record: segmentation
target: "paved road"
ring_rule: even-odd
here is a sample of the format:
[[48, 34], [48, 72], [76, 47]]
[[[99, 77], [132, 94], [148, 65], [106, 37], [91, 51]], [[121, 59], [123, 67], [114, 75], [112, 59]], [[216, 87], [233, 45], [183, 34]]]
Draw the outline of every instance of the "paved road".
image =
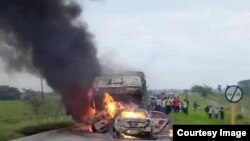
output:
[[[75, 133], [67, 131], [61, 130], [53, 130], [55, 131], [51, 131], [38, 134], [22, 138], [14, 140], [11, 141], [118, 141], [117, 139], [113, 139], [110, 135], [106, 134], [93, 134], [95, 133], [90, 134], [84, 133], [86, 134], [80, 133]], [[171, 141], [171, 140], [165, 137], [160, 137], [156, 140], [159, 141]], [[122, 141], [126, 141], [130, 139], [125, 139]], [[137, 140], [131, 140], [134, 141], [139, 141]], [[144, 140], [142, 141], [146, 141], [148, 140]]]

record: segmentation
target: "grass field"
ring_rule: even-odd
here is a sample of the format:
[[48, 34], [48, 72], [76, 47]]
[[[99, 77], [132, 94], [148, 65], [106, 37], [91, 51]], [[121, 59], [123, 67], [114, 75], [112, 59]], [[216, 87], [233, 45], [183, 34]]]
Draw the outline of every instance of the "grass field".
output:
[[21, 137], [27, 135], [29, 132], [30, 134], [34, 133], [57, 128], [61, 128], [65, 126], [67, 126], [72, 123], [72, 120], [64, 114], [63, 109], [59, 103], [58, 100], [49, 100], [51, 101], [46, 101], [46, 102], [40, 109], [37, 116], [32, 110], [32, 107], [27, 102], [21, 101], [0, 101], [0, 141], [6, 141], [15, 138]]
[[[188, 115], [186, 115], [182, 113], [171, 113], [170, 116], [171, 122], [174, 124], [209, 124], [222, 124], [220, 125], [227, 124], [231, 124], [230, 119], [230, 114], [228, 113], [226, 113], [225, 118], [224, 120], [216, 119], [213, 118], [209, 119], [207, 114], [203, 111], [199, 111], [193, 112], [195, 111], [190, 110]], [[236, 124], [250, 124], [250, 118], [248, 118], [244, 117], [246, 118], [236, 120]]]
[[[190, 104], [189, 105], [189, 114], [185, 115], [181, 113], [171, 113], [170, 115], [171, 121], [175, 124], [231, 124], [230, 111], [230, 103], [227, 102], [223, 94], [219, 95], [218, 94], [210, 95], [209, 95], [205, 98], [203, 97], [199, 94], [190, 94], [189, 97]], [[250, 111], [249, 109], [250, 105], [249, 100], [250, 102], [250, 98], [249, 96], [245, 96], [243, 100], [236, 104], [237, 105], [236, 116], [236, 124], [250, 124]], [[224, 120], [214, 119], [209, 119], [207, 114], [203, 111], [206, 105], [212, 105], [216, 107], [224, 106], [225, 110], [225, 118]], [[196, 101], [200, 106], [200, 110], [198, 111], [193, 111], [192, 108], [192, 103]]]

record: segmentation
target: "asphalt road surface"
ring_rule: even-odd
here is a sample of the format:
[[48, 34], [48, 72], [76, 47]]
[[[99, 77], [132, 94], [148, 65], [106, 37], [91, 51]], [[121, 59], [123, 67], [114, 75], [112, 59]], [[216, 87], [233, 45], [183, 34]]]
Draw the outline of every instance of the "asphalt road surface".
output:
[[[38, 134], [22, 138], [14, 140], [11, 141], [120, 141], [117, 139], [113, 139], [110, 134], [105, 134], [87, 133], [74, 133], [69, 131], [61, 130], [53, 130], [55, 131], [51, 131]], [[163, 136], [159, 137], [156, 138], [158, 139], [154, 139], [152, 140], [161, 141], [172, 141], [168, 138]], [[122, 139], [122, 141], [125, 141], [129, 140], [133, 141], [137, 141], [139, 140], [131, 139]], [[153, 141], [151, 140], [145, 140], [145, 139], [142, 141]]]

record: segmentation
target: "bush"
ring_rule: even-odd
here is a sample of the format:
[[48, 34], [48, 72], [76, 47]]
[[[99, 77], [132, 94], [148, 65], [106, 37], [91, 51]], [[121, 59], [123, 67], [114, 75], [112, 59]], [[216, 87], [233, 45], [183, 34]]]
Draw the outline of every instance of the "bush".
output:
[[236, 117], [237, 120], [241, 120], [245, 118], [244, 117], [242, 114], [237, 114]]
[[206, 85], [202, 86], [198, 85], [194, 85], [191, 89], [191, 92], [195, 92], [199, 93], [204, 97], [205, 97], [209, 94], [210, 94], [214, 93], [212, 92], [212, 88], [210, 86]]
[[41, 100], [40, 101], [39, 92], [31, 90], [23, 90], [26, 92], [24, 92], [25, 94], [24, 101], [27, 101], [31, 106], [33, 111], [37, 116], [38, 114], [38, 112], [42, 105], [43, 104]]

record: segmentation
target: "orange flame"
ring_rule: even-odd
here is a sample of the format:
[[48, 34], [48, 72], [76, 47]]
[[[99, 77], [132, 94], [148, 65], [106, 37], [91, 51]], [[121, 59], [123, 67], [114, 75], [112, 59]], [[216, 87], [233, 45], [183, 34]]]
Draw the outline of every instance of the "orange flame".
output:
[[112, 96], [108, 93], [104, 93], [104, 97], [103, 102], [104, 108], [105, 110], [112, 119], [118, 112], [119, 112], [124, 109], [127, 109], [121, 113], [121, 116], [125, 118], [146, 118], [147, 116], [147, 114], [142, 111], [133, 110], [136, 109], [136, 105], [132, 104], [124, 104], [124, 105], [120, 103], [115, 101]]
[[90, 116], [94, 115], [96, 112], [94, 103], [93, 99], [94, 101], [93, 96], [93, 91], [94, 90], [90, 89], [87, 94], [87, 99], [89, 100], [87, 100], [89, 107], [88, 108], [87, 115]]
[[136, 137], [123, 134], [121, 134], [121, 137], [125, 139], [139, 139]]
[[128, 118], [146, 118], [147, 117], [144, 112], [132, 111], [124, 111], [121, 113], [121, 117]]
[[167, 135], [167, 136], [172, 138], [173, 136], [173, 129], [171, 127], [169, 130], [168, 128]]
[[105, 92], [103, 101], [104, 107], [110, 117], [113, 118], [119, 110], [123, 108], [123, 106], [118, 102], [114, 101], [113, 97], [107, 93], [106, 94]]
[[71, 129], [76, 132], [77, 132], [92, 133], [93, 131], [91, 125], [86, 123], [80, 123], [82, 124], [77, 124]]
[[83, 132], [92, 133], [93, 131], [91, 125], [86, 124], [86, 125], [81, 126], [80, 128]]

